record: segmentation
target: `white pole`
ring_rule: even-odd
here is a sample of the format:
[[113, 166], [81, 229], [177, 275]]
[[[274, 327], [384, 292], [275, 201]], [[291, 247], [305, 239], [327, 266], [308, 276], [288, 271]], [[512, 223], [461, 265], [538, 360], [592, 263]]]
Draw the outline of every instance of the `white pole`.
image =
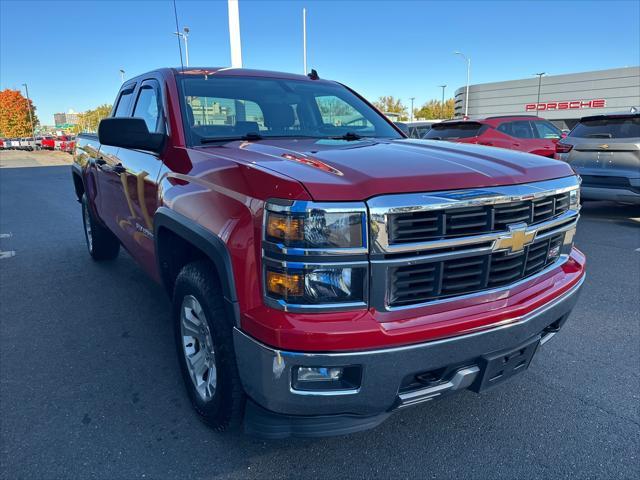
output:
[[465, 102], [465, 117], [469, 116], [468, 115], [469, 93], [470, 76], [471, 60], [470, 58], [467, 58], [467, 81], [466, 85]]
[[242, 63], [241, 40], [240, 34], [239, 11], [238, 0], [228, 0], [229, 33], [230, 37], [231, 61], [231, 66], [234, 68], [242, 68]]
[[471, 63], [471, 59], [461, 52], [457, 51], [453, 53], [462, 57], [466, 61], [467, 65], [467, 79], [465, 97], [465, 112], [464, 116], [467, 117], [468, 115], [469, 93], [470, 73]]
[[184, 32], [182, 35], [185, 45], [185, 55], [186, 65], [188, 68], [189, 64], [188, 41], [189, 28], [188, 27], [184, 27]]
[[307, 73], [307, 43], [306, 20], [306, 8], [303, 8], [303, 74], [306, 75]]

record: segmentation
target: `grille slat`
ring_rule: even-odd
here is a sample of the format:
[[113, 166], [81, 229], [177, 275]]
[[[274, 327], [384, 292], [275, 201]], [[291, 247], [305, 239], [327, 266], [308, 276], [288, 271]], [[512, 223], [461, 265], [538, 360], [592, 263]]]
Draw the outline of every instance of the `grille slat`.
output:
[[570, 196], [568, 192], [547, 197], [530, 200], [476, 207], [450, 208], [438, 211], [432, 211], [401, 213], [393, 213], [388, 216], [388, 225], [389, 241], [390, 245], [419, 242], [507, 230], [510, 224], [525, 222], [529, 224], [542, 222], [553, 218], [567, 211], [570, 205]]
[[560, 233], [549, 239], [539, 240], [527, 246], [520, 253], [510, 254], [503, 252], [496, 252], [465, 258], [452, 259], [423, 264], [415, 264], [389, 268], [391, 285], [390, 306], [405, 306], [481, 291], [485, 289], [505, 286], [537, 273], [556, 260], [557, 256], [551, 258], [548, 253], [556, 247], [561, 246], [564, 238], [564, 233]]

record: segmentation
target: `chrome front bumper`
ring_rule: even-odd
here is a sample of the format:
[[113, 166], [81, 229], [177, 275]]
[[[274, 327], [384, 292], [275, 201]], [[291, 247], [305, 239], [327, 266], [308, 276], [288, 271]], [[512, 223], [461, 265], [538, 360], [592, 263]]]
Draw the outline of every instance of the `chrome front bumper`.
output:
[[[472, 384], [478, 373], [476, 363], [484, 355], [515, 347], [537, 336], [543, 344], [556, 333], [547, 328], [553, 324], [560, 326], [574, 307], [584, 279], [584, 275], [578, 284], [552, 302], [510, 323], [484, 331], [420, 344], [377, 350], [339, 353], [308, 353], [278, 350], [267, 346], [246, 335], [238, 329], [234, 329], [234, 341], [239, 372], [246, 393], [263, 411], [277, 415], [300, 416], [338, 416], [342, 415], [368, 417], [385, 414], [397, 408], [430, 400], [450, 392], [467, 388]], [[292, 369], [297, 366], [322, 367], [362, 365], [363, 374], [360, 387], [356, 390], [300, 392], [292, 388]], [[460, 364], [460, 369], [450, 378], [438, 385], [410, 392], [399, 392], [403, 380], [409, 376], [446, 367]]]

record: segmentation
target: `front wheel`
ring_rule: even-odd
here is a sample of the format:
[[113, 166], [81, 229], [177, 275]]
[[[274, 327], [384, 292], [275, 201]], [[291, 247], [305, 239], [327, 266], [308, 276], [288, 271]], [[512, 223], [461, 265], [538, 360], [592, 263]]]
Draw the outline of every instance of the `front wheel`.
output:
[[208, 261], [198, 261], [185, 266], [179, 274], [175, 284], [173, 300], [173, 311], [176, 346], [182, 373], [187, 391], [195, 409], [203, 421], [213, 428], [220, 431], [240, 425], [244, 408], [245, 397], [237, 369], [233, 339], [233, 322], [227, 314], [219, 281], [216, 272]]

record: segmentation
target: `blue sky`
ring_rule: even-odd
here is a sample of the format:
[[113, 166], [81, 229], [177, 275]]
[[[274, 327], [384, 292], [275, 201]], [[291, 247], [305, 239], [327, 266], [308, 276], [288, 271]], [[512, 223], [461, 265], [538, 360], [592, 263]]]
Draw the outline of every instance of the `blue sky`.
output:
[[[472, 58], [472, 83], [524, 78], [541, 71], [557, 74], [640, 65], [640, 1], [547, 1], [448, 2], [422, 1], [293, 1], [283, 2], [239, 0], [244, 67], [298, 72], [302, 71], [301, 12], [303, 5], [308, 8], [308, 63], [323, 77], [343, 81], [373, 101], [381, 95], [395, 95], [409, 105], [409, 97], [415, 97], [416, 106], [442, 94], [437, 85], [448, 84], [447, 97], [465, 83], [465, 63], [451, 52], [461, 50]], [[53, 124], [53, 112], [86, 109], [112, 102], [120, 83], [119, 68], [124, 68], [129, 77], [157, 67], [179, 65], [172, 1], [0, 1], [0, 89], [17, 88], [26, 81], [42, 124]], [[190, 27], [189, 49], [191, 65], [224, 66], [230, 63], [226, 0], [177, 1], [180, 25]]]

